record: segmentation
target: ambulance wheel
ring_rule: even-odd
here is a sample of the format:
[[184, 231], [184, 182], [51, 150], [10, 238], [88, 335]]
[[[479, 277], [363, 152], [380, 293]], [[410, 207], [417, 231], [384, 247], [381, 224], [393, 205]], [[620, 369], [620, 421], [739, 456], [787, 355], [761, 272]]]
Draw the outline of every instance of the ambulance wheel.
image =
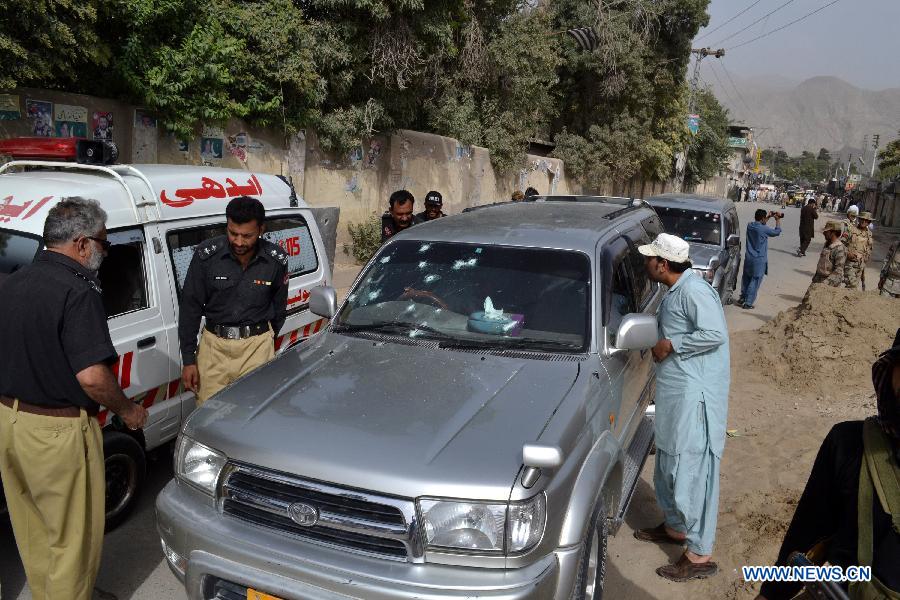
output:
[[114, 431], [104, 434], [104, 446], [106, 486], [106, 531], [110, 531], [122, 523], [133, 509], [145, 480], [146, 472], [146, 461], [144, 452], [140, 444], [133, 438], [123, 433]]

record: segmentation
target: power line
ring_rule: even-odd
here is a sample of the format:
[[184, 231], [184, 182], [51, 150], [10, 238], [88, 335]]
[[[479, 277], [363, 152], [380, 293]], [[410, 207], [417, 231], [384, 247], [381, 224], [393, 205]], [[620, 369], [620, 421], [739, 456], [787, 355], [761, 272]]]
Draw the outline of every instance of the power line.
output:
[[841, 0], [833, 0], [827, 4], [819, 8], [804, 15], [803, 16], [773, 30], [732, 47], [732, 50], [746, 45], [761, 39], [786, 28], [807, 18], [818, 13], [827, 8], [840, 1]]
[[710, 35], [736, 19], [761, 2], [763, 0], [756, 0], [751, 4], [747, 7], [720, 25], [711, 30], [708, 31], [698, 38], [695, 39], [699, 40], [702, 39]]
[[729, 40], [743, 32], [751, 28], [776, 12], [793, 3], [796, 0], [787, 0], [786, 2], [751, 23], [743, 28], [733, 33], [714, 45], [719, 45], [725, 41]]
[[756, 116], [755, 112], [746, 101], [733, 80], [729, 72], [725, 67], [720, 58], [719, 64], [726, 76], [741, 103], [747, 111], [749, 117], [754, 120], [759, 121], [759, 120]]
[[716, 72], [712, 67], [712, 63], [709, 63], [711, 72], [719, 85], [719, 89], [721, 90], [725, 97], [732, 106], [737, 106], [738, 104], [733, 98], [721, 80]]

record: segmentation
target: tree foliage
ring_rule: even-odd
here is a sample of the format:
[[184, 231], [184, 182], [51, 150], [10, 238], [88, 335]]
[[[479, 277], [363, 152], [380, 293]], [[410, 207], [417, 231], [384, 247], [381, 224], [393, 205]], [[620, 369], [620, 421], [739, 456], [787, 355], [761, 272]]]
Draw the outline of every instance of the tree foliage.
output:
[[882, 150], [879, 165], [879, 171], [881, 176], [888, 179], [894, 179], [900, 177], [900, 131], [898, 131], [898, 138], [888, 143], [886, 147]]
[[717, 174], [724, 164], [730, 154], [727, 135], [728, 119], [727, 111], [721, 106], [712, 92], [708, 90], [700, 90], [697, 95], [697, 112], [700, 117], [700, 126], [695, 138], [690, 143], [685, 173], [685, 183], [689, 185], [695, 185]]
[[[504, 171], [519, 169], [531, 138], [555, 141], [557, 155], [590, 186], [638, 175], [662, 179], [671, 176], [674, 155], [685, 147], [690, 137], [685, 123], [688, 101], [685, 79], [691, 40], [707, 20], [707, 0], [560, 0], [538, 4], [524, 0], [92, 0], [37, 0], [0, 9], [0, 46], [10, 58], [0, 67], [0, 86], [37, 85], [123, 98], [156, 111], [169, 129], [187, 138], [204, 125], [220, 125], [235, 116], [262, 125], [315, 128], [323, 150], [342, 154], [376, 133], [408, 128], [452, 136], [467, 144], [487, 146], [496, 167]], [[689, 178], [708, 177], [721, 155], [721, 141], [716, 135], [724, 117], [709, 96], [697, 104], [705, 122], [689, 153]], [[593, 25], [600, 41], [595, 51], [586, 53], [563, 31]]]

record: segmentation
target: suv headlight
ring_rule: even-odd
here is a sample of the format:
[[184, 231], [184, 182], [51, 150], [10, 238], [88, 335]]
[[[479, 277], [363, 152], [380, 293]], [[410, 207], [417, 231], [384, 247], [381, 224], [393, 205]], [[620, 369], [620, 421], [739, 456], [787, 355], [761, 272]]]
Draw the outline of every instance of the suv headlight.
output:
[[542, 493], [527, 501], [504, 504], [496, 504], [434, 499], [422, 499], [418, 501], [427, 547], [434, 549], [448, 549], [472, 551], [478, 553], [517, 553], [531, 548], [541, 539], [546, 521], [546, 500]]
[[210, 495], [214, 495], [219, 476], [227, 461], [225, 455], [193, 440], [187, 436], [182, 434], [179, 439], [175, 455], [175, 474], [178, 478]]

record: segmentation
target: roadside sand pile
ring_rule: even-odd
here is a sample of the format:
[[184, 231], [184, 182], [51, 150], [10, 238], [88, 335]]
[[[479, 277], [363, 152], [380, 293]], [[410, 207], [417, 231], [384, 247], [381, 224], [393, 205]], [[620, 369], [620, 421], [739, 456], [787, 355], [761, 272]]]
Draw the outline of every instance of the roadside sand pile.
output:
[[758, 331], [758, 343], [752, 354], [753, 363], [772, 376], [778, 386], [790, 393], [831, 393], [860, 388], [871, 391], [871, 365], [875, 358], [891, 344], [900, 324], [900, 300], [882, 297], [874, 292], [864, 292], [814, 284], [809, 289], [800, 305], [782, 312]]

